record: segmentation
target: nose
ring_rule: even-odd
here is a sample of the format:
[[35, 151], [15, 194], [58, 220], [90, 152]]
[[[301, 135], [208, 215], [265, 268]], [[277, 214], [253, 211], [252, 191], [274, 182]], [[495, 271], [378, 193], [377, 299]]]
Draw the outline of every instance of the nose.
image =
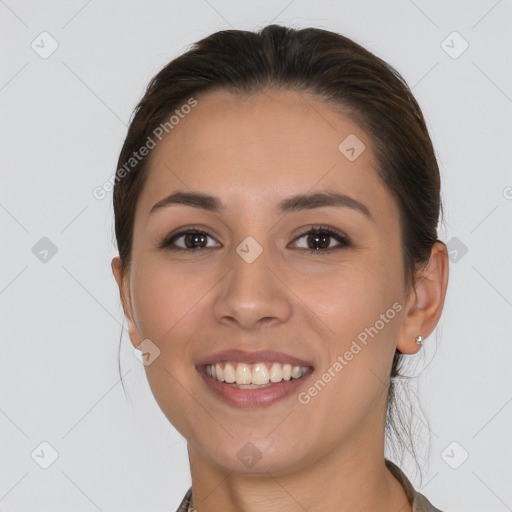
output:
[[219, 285], [218, 293], [214, 300], [213, 309], [214, 316], [218, 322], [232, 325], [245, 330], [256, 330], [265, 325], [279, 324], [288, 320], [292, 313], [292, 307], [291, 298], [293, 294], [287, 286], [276, 264], [272, 262], [270, 257], [264, 249], [261, 254], [252, 262], [245, 261], [235, 250], [230, 258], [228, 263], [231, 269]]

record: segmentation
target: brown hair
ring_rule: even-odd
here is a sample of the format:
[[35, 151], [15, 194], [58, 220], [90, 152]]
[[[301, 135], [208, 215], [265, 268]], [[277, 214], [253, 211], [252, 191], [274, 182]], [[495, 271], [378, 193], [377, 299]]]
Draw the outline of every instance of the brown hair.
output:
[[[151, 80], [143, 97], [135, 109], [119, 159], [113, 195], [116, 239], [124, 275], [129, 271], [135, 208], [147, 175], [149, 157], [140, 158], [127, 173], [126, 164], [173, 112], [201, 93], [221, 89], [240, 94], [256, 92], [266, 88], [276, 87], [314, 94], [352, 117], [370, 137], [379, 168], [378, 173], [393, 195], [399, 208], [405, 278], [408, 293], [412, 288], [418, 268], [428, 263], [432, 246], [437, 240], [437, 226], [442, 207], [440, 195], [440, 175], [432, 143], [420, 108], [405, 81], [393, 67], [350, 39], [339, 34], [316, 28], [295, 29], [271, 24], [257, 32], [230, 30], [217, 32], [195, 43], [190, 50], [170, 62]], [[395, 422], [396, 396], [395, 382], [392, 378], [389, 393], [386, 432], [394, 431], [400, 439], [400, 429], [407, 431], [407, 422], [400, 418]], [[396, 351], [390, 377], [402, 377], [403, 354]]]

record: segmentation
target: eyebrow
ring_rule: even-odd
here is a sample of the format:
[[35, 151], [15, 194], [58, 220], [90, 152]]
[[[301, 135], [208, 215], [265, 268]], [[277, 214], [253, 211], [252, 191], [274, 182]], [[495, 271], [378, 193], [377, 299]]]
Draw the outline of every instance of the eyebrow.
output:
[[[370, 211], [363, 203], [347, 195], [333, 192], [316, 192], [318, 193], [300, 194], [282, 200], [276, 207], [277, 213], [284, 214], [291, 212], [327, 207], [346, 207], [360, 212], [370, 219], [374, 220]], [[219, 213], [226, 211], [226, 206], [218, 197], [203, 193], [197, 192], [187, 192], [179, 191], [171, 194], [154, 204], [148, 215], [149, 216], [162, 209], [175, 205], [184, 205], [212, 212]]]

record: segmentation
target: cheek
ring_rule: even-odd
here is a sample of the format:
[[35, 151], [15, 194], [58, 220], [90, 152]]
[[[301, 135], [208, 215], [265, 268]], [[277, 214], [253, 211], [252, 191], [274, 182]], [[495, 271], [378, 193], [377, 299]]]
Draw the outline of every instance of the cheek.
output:
[[342, 343], [356, 336], [361, 330], [374, 324], [393, 304], [399, 296], [399, 288], [396, 283], [393, 270], [373, 259], [360, 258], [356, 261], [344, 262], [337, 267], [333, 267], [323, 275], [317, 275], [314, 280], [299, 280], [294, 286], [294, 291], [323, 321], [329, 329], [331, 338]]
[[133, 281], [133, 298], [137, 321], [142, 339], [149, 339], [155, 344], [159, 352], [157, 357], [145, 367], [146, 376], [153, 395], [160, 408], [177, 430], [184, 435], [191, 429], [188, 415], [183, 411], [194, 411], [196, 415], [200, 413], [192, 391], [197, 384], [194, 380], [193, 360], [189, 349], [193, 345], [191, 337], [197, 330], [199, 314], [204, 315], [201, 304], [198, 300], [205, 295], [204, 280], [197, 279], [184, 272], [169, 271], [168, 266], [153, 262], [151, 264], [139, 265], [140, 271]]
[[133, 288], [133, 302], [138, 325], [144, 337], [154, 340], [158, 344], [166, 344], [180, 328], [180, 324], [189, 322], [197, 316], [195, 309], [197, 303], [209, 288], [204, 278], [199, 278], [188, 272], [178, 270], [164, 263], [152, 261], [139, 265], [141, 270], [134, 279]]
[[324, 377], [329, 381], [334, 373], [336, 383], [329, 387], [331, 391], [324, 396], [328, 400], [335, 400], [341, 396], [349, 402], [359, 400], [363, 397], [371, 401], [382, 385], [388, 379], [401, 323], [401, 312], [403, 308], [400, 292], [401, 281], [398, 277], [400, 269], [391, 268], [386, 262], [393, 261], [388, 258], [362, 258], [348, 266], [340, 268], [317, 286], [308, 288], [304, 287], [298, 293], [305, 297], [310, 289], [307, 303], [314, 305], [315, 312], [329, 329], [323, 340], [324, 354], [320, 376], [325, 372], [330, 373]]

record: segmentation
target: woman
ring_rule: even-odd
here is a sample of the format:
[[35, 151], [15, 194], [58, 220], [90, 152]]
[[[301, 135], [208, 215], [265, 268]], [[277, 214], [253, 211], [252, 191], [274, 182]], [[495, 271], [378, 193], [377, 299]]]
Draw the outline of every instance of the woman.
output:
[[234, 30], [216, 32], [164, 67], [152, 80], [133, 117], [120, 157], [114, 191], [115, 231], [120, 255], [112, 260], [132, 344], [142, 350], [147, 377], [158, 404], [171, 423], [187, 439], [192, 485], [178, 510], [203, 512], [258, 511], [437, 511], [395, 464], [384, 458], [384, 433], [390, 426], [387, 412], [394, 408], [393, 378], [398, 376], [404, 355], [417, 353], [440, 319], [448, 280], [448, 258], [445, 244], [436, 237], [441, 204], [439, 170], [423, 116], [406, 83], [393, 68], [354, 42], [338, 34], [311, 28], [300, 30], [271, 25], [256, 33]]

